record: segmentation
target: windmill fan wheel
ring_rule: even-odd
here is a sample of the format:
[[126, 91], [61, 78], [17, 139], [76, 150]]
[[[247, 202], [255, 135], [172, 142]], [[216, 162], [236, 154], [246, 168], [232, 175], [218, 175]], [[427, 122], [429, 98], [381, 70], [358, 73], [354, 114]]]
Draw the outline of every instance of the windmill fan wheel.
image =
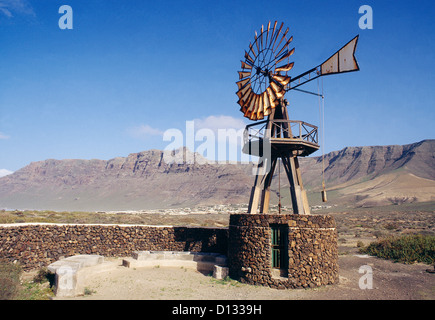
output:
[[239, 99], [238, 103], [241, 107], [240, 111], [243, 112], [244, 116], [252, 120], [260, 120], [269, 115], [271, 111], [279, 102], [286, 92], [286, 87], [291, 79], [287, 74], [292, 68], [294, 63], [289, 61], [290, 56], [294, 53], [294, 48], [290, 50], [289, 46], [294, 37], [288, 37], [289, 27], [283, 32], [283, 22], [277, 29], [277, 21], [271, 26], [270, 20], [266, 28], [262, 27], [259, 35], [255, 32], [254, 42], [249, 44], [249, 50], [245, 51], [244, 60], [240, 61], [242, 70], [238, 72], [240, 81], [236, 82], [238, 89], [236, 93]]

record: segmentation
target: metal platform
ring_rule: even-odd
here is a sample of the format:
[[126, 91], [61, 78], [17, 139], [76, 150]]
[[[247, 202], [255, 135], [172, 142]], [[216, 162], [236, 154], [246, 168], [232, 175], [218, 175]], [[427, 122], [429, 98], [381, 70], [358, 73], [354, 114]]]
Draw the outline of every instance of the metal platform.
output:
[[291, 153], [295, 156], [307, 156], [317, 151], [320, 147], [318, 144], [318, 127], [305, 122], [294, 120], [271, 120], [267, 130], [268, 121], [264, 121], [253, 124], [247, 126], [244, 133], [244, 145], [242, 151], [243, 153], [261, 157], [263, 156], [263, 150], [264, 142], [270, 143], [271, 153], [272, 155], [276, 154]]

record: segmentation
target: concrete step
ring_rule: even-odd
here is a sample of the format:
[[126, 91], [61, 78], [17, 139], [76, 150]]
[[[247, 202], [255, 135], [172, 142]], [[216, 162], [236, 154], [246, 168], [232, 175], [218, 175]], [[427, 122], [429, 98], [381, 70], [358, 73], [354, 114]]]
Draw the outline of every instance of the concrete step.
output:
[[189, 252], [169, 251], [134, 251], [132, 254], [132, 258], [139, 261], [146, 260], [174, 260], [197, 261], [207, 261], [212, 262], [218, 259], [220, 264], [226, 262], [226, 257], [218, 253]]
[[212, 272], [215, 265], [215, 262], [184, 260], [166, 260], [162, 259], [150, 260], [137, 260], [133, 258], [124, 258], [122, 261], [122, 265], [129, 268], [155, 267], [174, 267], [179, 268], [183, 267], [183, 268], [195, 270], [203, 272]]
[[203, 272], [213, 272], [215, 265], [222, 266], [226, 266], [227, 260], [226, 256], [216, 253], [190, 252], [168, 251], [134, 251], [131, 258], [127, 258], [123, 259], [122, 265], [129, 268], [150, 267], [183, 267], [197, 270]]

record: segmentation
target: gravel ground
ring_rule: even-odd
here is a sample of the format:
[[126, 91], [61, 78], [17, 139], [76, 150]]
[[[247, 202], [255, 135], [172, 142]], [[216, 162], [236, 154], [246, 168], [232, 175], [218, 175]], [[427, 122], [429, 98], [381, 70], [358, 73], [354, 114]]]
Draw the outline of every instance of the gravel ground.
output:
[[[359, 255], [355, 252], [339, 256], [339, 283], [335, 285], [306, 289], [280, 290], [242, 284], [234, 280], [220, 281], [196, 271], [183, 268], [142, 268], [132, 269], [119, 266], [107, 273], [97, 275], [88, 283], [86, 295], [66, 299], [70, 300], [435, 300], [435, 274], [425, 271], [434, 267], [423, 264], [416, 264], [410, 265], [388, 261], [373, 257]], [[369, 275], [358, 271], [362, 266], [370, 267], [372, 271], [372, 288], [360, 289], [359, 285], [361, 277]], [[369, 281], [363, 281], [363, 285], [369, 285]]]

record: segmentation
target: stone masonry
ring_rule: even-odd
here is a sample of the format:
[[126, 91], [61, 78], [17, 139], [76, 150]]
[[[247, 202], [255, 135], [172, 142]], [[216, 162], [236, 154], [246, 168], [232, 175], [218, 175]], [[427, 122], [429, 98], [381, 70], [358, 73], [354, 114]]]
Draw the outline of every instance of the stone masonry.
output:
[[0, 259], [19, 262], [25, 270], [46, 266], [61, 258], [81, 254], [91, 254], [112, 257], [121, 257], [130, 256], [136, 250], [173, 251], [210, 252], [226, 254], [228, 241], [226, 228], [218, 228], [130, 225], [89, 225], [33, 224], [0, 225]]
[[[231, 278], [250, 284], [268, 286], [281, 289], [290, 288], [305, 288], [337, 283], [338, 279], [338, 262], [337, 233], [334, 219], [330, 216], [308, 215], [261, 215], [240, 214], [230, 216], [228, 252], [228, 265]], [[285, 226], [288, 231], [287, 249], [288, 253], [288, 263], [285, 270], [276, 270], [272, 269], [271, 244], [271, 225], [278, 225]]]
[[[227, 264], [230, 277], [241, 282], [256, 285], [268, 286], [281, 289], [314, 287], [338, 283], [338, 264], [337, 231], [334, 219], [330, 216], [314, 215], [296, 215], [286, 214], [282, 215], [260, 214], [232, 214], [230, 218], [229, 228], [186, 227], [131, 225], [79, 225], [57, 224], [22, 224], [0, 225], [0, 259], [19, 262], [25, 270], [46, 266], [62, 258], [78, 255], [98, 255], [110, 257], [126, 257], [137, 251], [201, 252], [216, 253], [227, 256]], [[285, 239], [282, 252], [285, 261], [279, 269], [272, 266], [272, 226], [279, 226], [284, 229]]]

